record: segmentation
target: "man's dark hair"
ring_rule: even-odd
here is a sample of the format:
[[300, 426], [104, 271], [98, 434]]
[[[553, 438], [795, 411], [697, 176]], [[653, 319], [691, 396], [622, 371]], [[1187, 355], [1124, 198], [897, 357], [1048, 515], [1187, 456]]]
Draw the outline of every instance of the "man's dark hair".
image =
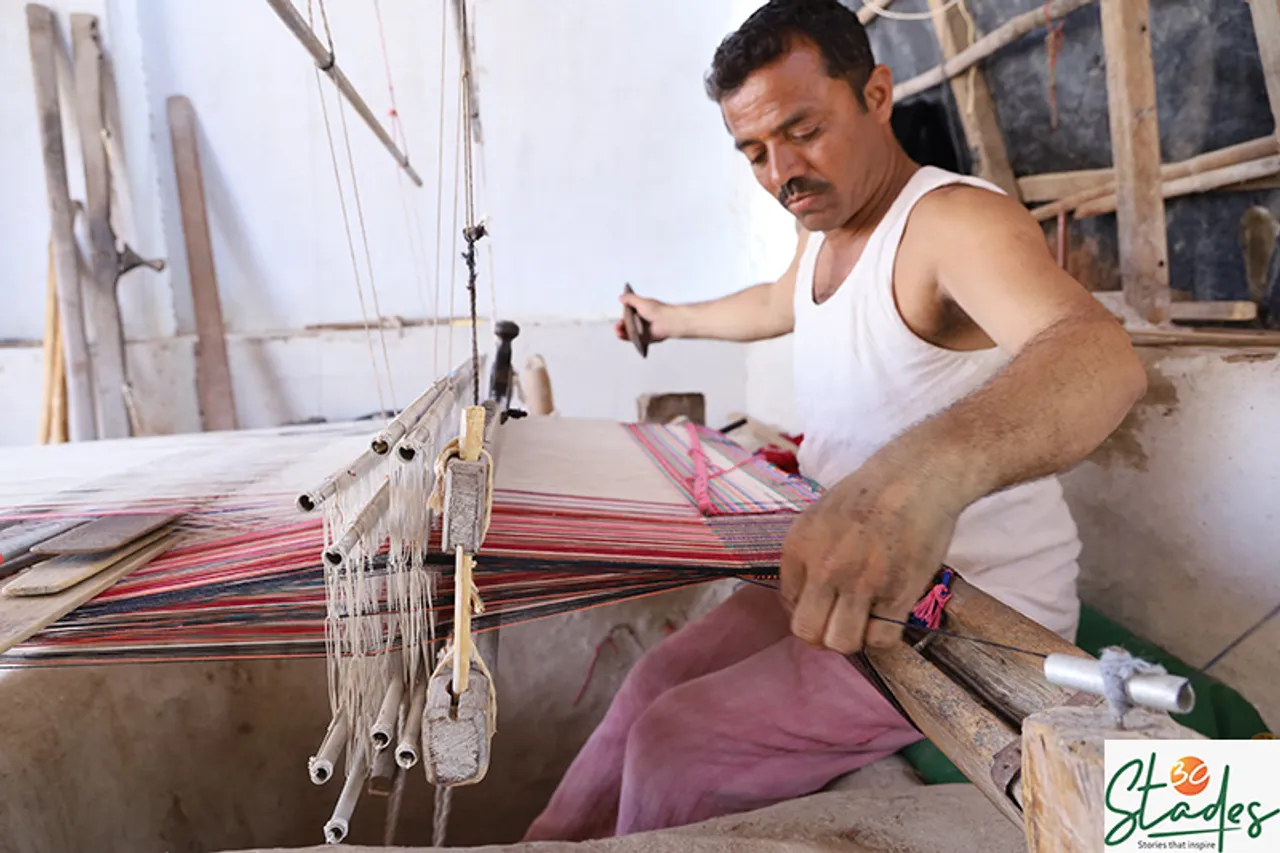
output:
[[706, 78], [706, 90], [711, 99], [718, 102], [741, 86], [751, 73], [780, 58], [800, 39], [813, 43], [821, 53], [830, 77], [847, 80], [864, 107], [863, 91], [875, 62], [867, 34], [854, 12], [836, 0], [771, 0], [747, 19], [739, 29], [725, 38], [716, 51], [711, 69]]

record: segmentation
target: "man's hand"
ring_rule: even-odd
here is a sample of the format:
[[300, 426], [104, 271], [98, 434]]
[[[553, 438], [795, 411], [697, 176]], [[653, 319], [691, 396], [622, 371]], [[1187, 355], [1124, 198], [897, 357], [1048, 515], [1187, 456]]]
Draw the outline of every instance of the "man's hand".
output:
[[780, 591], [792, 614], [792, 633], [809, 644], [851, 655], [865, 645], [885, 646], [901, 638], [902, 625], [869, 619], [871, 614], [905, 622], [916, 602], [925, 594], [948, 549], [961, 506], [950, 495], [946, 482], [930, 475], [917, 461], [898, 461], [885, 454], [874, 458], [837, 484], [795, 521], [784, 544], [780, 572]]
[[[671, 322], [674, 307], [660, 301], [641, 297], [633, 293], [622, 293], [620, 300], [624, 306], [629, 306], [635, 309], [638, 315], [650, 323], [650, 343], [656, 343], [672, 337]], [[614, 327], [619, 340], [631, 341], [624, 320], [619, 319]]]

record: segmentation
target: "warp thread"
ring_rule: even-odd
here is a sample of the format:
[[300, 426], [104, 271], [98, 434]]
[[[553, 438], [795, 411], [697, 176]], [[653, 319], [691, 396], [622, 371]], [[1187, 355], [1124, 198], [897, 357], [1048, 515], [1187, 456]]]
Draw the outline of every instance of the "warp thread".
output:
[[1127, 681], [1138, 674], [1162, 675], [1167, 673], [1164, 667], [1135, 657], [1123, 648], [1112, 646], [1103, 649], [1099, 659], [1099, 671], [1103, 681], [1103, 693], [1117, 727], [1123, 728], [1124, 717], [1134, 706], [1127, 693]]

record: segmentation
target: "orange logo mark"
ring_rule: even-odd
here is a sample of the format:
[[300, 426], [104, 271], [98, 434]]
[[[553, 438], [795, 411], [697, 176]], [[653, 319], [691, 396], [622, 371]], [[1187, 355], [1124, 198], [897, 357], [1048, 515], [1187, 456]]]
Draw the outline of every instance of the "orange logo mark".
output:
[[1202, 792], [1208, 785], [1210, 777], [1209, 769], [1199, 758], [1192, 756], [1186, 756], [1174, 763], [1170, 772], [1170, 779], [1175, 791], [1186, 796], [1193, 796]]

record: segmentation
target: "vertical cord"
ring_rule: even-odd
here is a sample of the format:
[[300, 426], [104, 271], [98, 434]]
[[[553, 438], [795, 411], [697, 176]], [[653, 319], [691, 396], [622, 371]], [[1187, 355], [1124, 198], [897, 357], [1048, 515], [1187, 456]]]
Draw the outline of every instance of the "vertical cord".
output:
[[476, 225], [474, 203], [473, 136], [470, 66], [468, 58], [469, 46], [466, 0], [462, 0], [458, 5], [461, 22], [461, 104], [463, 128], [463, 137], [462, 141], [465, 166], [464, 200], [465, 216], [464, 238], [467, 244], [465, 256], [468, 269], [469, 316], [472, 348], [472, 377], [473, 405], [480, 405], [480, 364], [478, 338], [476, 244], [484, 235], [484, 227]]

